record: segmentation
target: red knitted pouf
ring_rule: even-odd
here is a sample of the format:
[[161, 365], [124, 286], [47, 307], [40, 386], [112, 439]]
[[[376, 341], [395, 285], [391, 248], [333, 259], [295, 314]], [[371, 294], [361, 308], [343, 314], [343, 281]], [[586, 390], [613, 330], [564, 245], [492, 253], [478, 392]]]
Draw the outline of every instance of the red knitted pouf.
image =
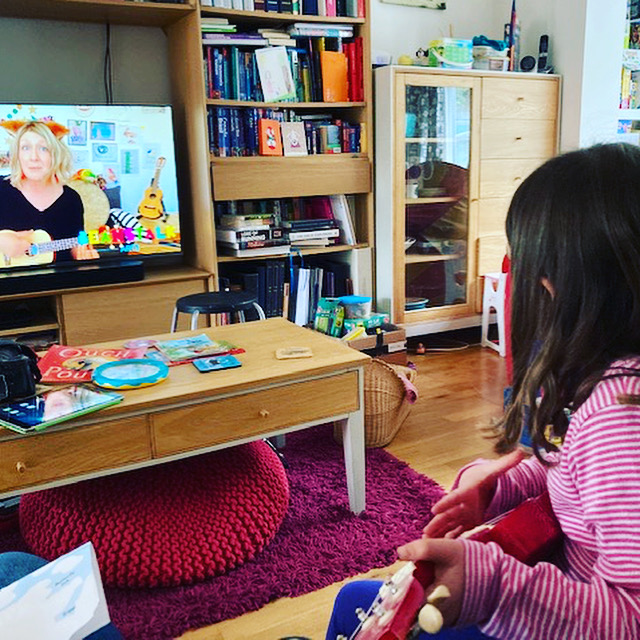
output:
[[106, 585], [122, 587], [146, 587], [169, 586], [193, 583], [225, 572], [252, 558], [270, 542], [280, 527], [289, 503], [288, 479], [280, 459], [264, 440], [242, 445], [169, 463], [24, 495], [20, 505], [20, 524], [23, 537], [35, 554], [51, 560], [90, 540], [95, 547], [103, 581]]

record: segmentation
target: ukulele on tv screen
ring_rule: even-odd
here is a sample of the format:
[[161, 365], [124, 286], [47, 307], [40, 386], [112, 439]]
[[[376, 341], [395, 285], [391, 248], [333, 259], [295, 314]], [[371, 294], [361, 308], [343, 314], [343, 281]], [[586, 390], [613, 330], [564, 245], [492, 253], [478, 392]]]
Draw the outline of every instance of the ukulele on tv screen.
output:
[[156, 165], [155, 172], [150, 185], [145, 191], [142, 199], [138, 207], [138, 212], [141, 217], [149, 219], [157, 219], [162, 218], [165, 214], [162, 198], [163, 194], [158, 185], [161, 171], [167, 160], [163, 157], [158, 157]]

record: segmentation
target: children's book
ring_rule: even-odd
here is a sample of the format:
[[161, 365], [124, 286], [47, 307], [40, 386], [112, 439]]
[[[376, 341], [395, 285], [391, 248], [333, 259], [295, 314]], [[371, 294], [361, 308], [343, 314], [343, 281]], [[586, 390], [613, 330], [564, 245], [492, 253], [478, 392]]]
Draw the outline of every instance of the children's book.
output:
[[283, 152], [280, 124], [277, 120], [269, 119], [261, 119], [258, 121], [259, 129], [259, 155], [270, 155], [281, 156]]
[[265, 102], [276, 102], [296, 99], [296, 92], [286, 48], [282, 46], [265, 47], [255, 50], [255, 57]]
[[284, 156], [299, 156], [308, 155], [306, 143], [306, 136], [304, 122], [282, 122], [281, 127]]
[[346, 55], [341, 52], [324, 50], [320, 52], [323, 98], [324, 102], [343, 102], [349, 100], [348, 83], [348, 61]]
[[18, 640], [30, 640], [36, 638], [43, 640], [80, 640], [100, 629], [110, 622], [109, 614], [93, 545], [89, 542], [58, 558], [0, 590], [0, 627], [3, 631], [3, 637]]
[[118, 393], [96, 389], [86, 384], [74, 384], [67, 386], [47, 390], [34, 396], [0, 405], [0, 426], [24, 434], [43, 430], [47, 427], [117, 404], [123, 400], [123, 396]]
[[[154, 348], [169, 361], [173, 363], [187, 362], [200, 357], [226, 354], [241, 353], [245, 351], [224, 340], [213, 340], [204, 334], [172, 340], [158, 341], [154, 344]], [[149, 351], [147, 356], [153, 352]]]
[[47, 352], [37, 363], [42, 375], [41, 383], [62, 382], [66, 383], [73, 382], [91, 381], [92, 373], [96, 367], [107, 362], [124, 359], [133, 359], [142, 358], [147, 348], [95, 349], [89, 349], [78, 347], [59, 345], [52, 345]]

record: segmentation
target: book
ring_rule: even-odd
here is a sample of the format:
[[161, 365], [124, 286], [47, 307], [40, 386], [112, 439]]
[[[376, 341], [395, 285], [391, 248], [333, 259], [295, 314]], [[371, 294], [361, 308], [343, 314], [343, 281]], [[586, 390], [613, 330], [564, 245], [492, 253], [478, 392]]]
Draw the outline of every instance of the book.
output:
[[277, 120], [267, 119], [260, 119], [258, 123], [259, 131], [259, 155], [270, 155], [281, 156], [283, 152], [280, 124]]
[[348, 89], [348, 63], [346, 55], [341, 52], [324, 50], [320, 52], [320, 58], [322, 79], [323, 99], [326, 102], [344, 102], [349, 100]]
[[229, 249], [236, 250], [266, 248], [264, 247], [278, 248], [289, 244], [288, 240], [281, 238], [276, 239], [263, 239], [224, 241], [218, 241], [217, 245], [219, 249]]
[[260, 247], [256, 248], [238, 249], [230, 247], [221, 247], [225, 255], [230, 255], [236, 257], [253, 258], [251, 257], [270, 256], [285, 255], [289, 254], [291, 248], [289, 244], [284, 244], [284, 245]]
[[171, 362], [184, 362], [206, 356], [239, 353], [244, 351], [225, 340], [214, 340], [203, 334], [171, 340], [158, 341], [152, 346], [161, 354]]
[[308, 155], [306, 140], [305, 128], [303, 122], [282, 122], [281, 127], [283, 150], [285, 156], [301, 156]]
[[38, 362], [38, 367], [42, 375], [41, 383], [76, 382], [91, 381], [92, 373], [96, 367], [107, 362], [131, 358], [136, 359], [144, 356], [146, 348], [123, 349], [90, 349], [61, 345], [52, 345], [46, 353]]
[[24, 434], [42, 431], [47, 427], [120, 403], [124, 399], [121, 394], [110, 391], [101, 390], [85, 384], [71, 384], [60, 388], [49, 389], [34, 396], [0, 405], [0, 426]]
[[340, 229], [336, 228], [329, 228], [327, 229], [321, 229], [298, 231], [288, 231], [286, 234], [290, 242], [301, 240], [307, 240], [323, 238], [337, 238], [340, 234]]
[[341, 239], [345, 244], [352, 245], [356, 244], [356, 239], [355, 230], [348, 201], [344, 194], [338, 194], [329, 196], [334, 219], [338, 222], [341, 233]]
[[255, 57], [265, 102], [276, 102], [296, 99], [296, 93], [286, 48], [282, 46], [255, 49]]
[[227, 229], [218, 227], [216, 230], [216, 239], [225, 242], [236, 242], [256, 240], [262, 240], [283, 239], [283, 229], [278, 227], [268, 227], [260, 229]]
[[105, 627], [110, 621], [106, 600], [94, 548], [91, 542], [86, 543], [55, 559], [0, 590], [0, 600], [3, 604], [2, 613], [2, 625], [6, 632], [5, 638], [84, 638]]

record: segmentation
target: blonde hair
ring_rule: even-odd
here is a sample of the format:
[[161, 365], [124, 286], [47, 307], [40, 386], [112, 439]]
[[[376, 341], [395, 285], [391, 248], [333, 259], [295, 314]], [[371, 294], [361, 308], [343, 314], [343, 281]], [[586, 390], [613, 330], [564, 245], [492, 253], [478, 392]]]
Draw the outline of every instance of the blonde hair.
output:
[[14, 187], [19, 188], [24, 178], [19, 158], [20, 143], [24, 134], [30, 131], [39, 135], [45, 140], [51, 154], [51, 165], [50, 172], [47, 178], [65, 184], [71, 177], [73, 170], [71, 151], [63, 141], [55, 136], [47, 124], [39, 121], [28, 121], [16, 133], [11, 142], [10, 155], [10, 166], [11, 170], [10, 181]]

